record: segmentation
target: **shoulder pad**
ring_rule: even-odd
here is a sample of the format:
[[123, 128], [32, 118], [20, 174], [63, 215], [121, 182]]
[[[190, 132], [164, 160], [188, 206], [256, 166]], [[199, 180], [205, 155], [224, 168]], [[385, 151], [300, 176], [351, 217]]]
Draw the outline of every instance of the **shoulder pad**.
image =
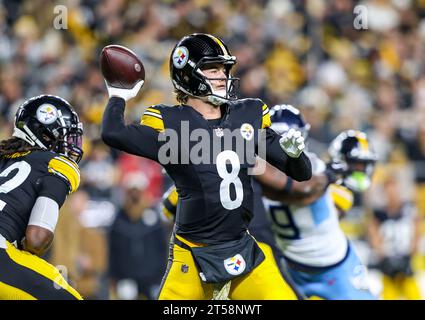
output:
[[247, 98], [243, 99], [239, 99], [234, 101], [229, 102], [232, 106], [239, 107], [243, 107], [256, 108], [260, 107], [265, 104], [264, 103], [261, 99], [251, 98]]
[[66, 157], [62, 156], [55, 156], [49, 161], [48, 166], [48, 172], [60, 177], [66, 181], [69, 185], [70, 189], [70, 193], [74, 192], [77, 190], [80, 183], [80, 171], [78, 165], [72, 160]]
[[261, 129], [263, 129], [271, 126], [271, 122], [269, 110], [268, 106], [260, 99], [256, 98], [248, 98], [244, 99], [240, 99], [233, 103], [234, 106], [238, 107], [242, 107], [257, 108], [258, 111], [262, 118], [262, 122]]
[[262, 122], [261, 129], [263, 129], [267, 128], [271, 126], [271, 120], [270, 116], [269, 109], [266, 103], [265, 103], [260, 99], [247, 99], [245, 100], [249, 100], [253, 107], [259, 108], [259, 112], [260, 112], [262, 118]]

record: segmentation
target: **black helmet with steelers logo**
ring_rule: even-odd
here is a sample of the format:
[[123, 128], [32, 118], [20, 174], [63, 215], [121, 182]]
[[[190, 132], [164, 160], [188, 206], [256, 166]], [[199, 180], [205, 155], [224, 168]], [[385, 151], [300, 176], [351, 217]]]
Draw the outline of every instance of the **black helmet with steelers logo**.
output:
[[[173, 84], [176, 90], [184, 93], [190, 96], [202, 98], [216, 105], [218, 105], [237, 98], [236, 92], [237, 88], [238, 78], [233, 78], [231, 74], [231, 69], [236, 63], [236, 57], [232, 55], [222, 40], [210, 34], [196, 33], [184, 37], [178, 42], [172, 51], [170, 58], [170, 73]], [[202, 71], [212, 64], [221, 64], [225, 66], [226, 79], [226, 90], [225, 94], [220, 94], [215, 92], [210, 80], [222, 80], [215, 78], [207, 78]]]
[[81, 159], [83, 154], [82, 147], [82, 141], [83, 127], [79, 119], [78, 115], [67, 101], [57, 96], [51, 95], [41, 95], [29, 99], [22, 104], [18, 109], [15, 117], [13, 137], [14, 136], [24, 140], [32, 146], [36, 146], [41, 149], [54, 151], [59, 154], [62, 154], [72, 159], [78, 163]]
[[377, 156], [372, 147], [365, 132], [354, 130], [348, 130], [343, 132], [342, 132], [332, 141], [328, 150], [334, 168], [338, 167], [343, 174], [343, 184], [354, 191], [365, 191], [370, 185], [374, 167], [377, 160]]

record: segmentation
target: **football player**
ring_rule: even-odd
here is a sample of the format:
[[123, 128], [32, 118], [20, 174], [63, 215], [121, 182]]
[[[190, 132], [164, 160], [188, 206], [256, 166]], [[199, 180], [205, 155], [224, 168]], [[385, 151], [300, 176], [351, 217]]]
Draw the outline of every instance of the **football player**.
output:
[[0, 299], [82, 299], [78, 292], [70, 286], [54, 266], [40, 258], [51, 245], [59, 215], [59, 210], [68, 195], [79, 187], [80, 175], [78, 164], [83, 154], [81, 147], [83, 130], [77, 114], [68, 102], [59, 97], [51, 95], [40, 95], [24, 102], [16, 112], [13, 136], [9, 139], [0, 142]]
[[[273, 257], [275, 261], [271, 262], [278, 267], [284, 279], [298, 297], [298, 299], [304, 299], [304, 296], [298, 291], [290, 278], [287, 274], [284, 265], [284, 257], [277, 245], [271, 230], [271, 224], [266, 214], [266, 213], [262, 198], [262, 190], [260, 185], [254, 178], [252, 182], [253, 192], [253, 197], [254, 201], [253, 206], [253, 217], [249, 225], [249, 233], [255, 238], [262, 250], [267, 252], [267, 256]], [[177, 191], [174, 185], [173, 185], [164, 193], [162, 201], [160, 204], [160, 209], [165, 218], [174, 222], [177, 211], [178, 197]]]
[[[252, 216], [253, 206], [251, 179], [249, 172], [252, 162], [245, 160], [265, 146], [265, 160], [296, 180], [308, 180], [311, 176], [311, 164], [303, 152], [304, 142], [299, 132], [291, 131], [282, 137], [270, 129], [269, 108], [259, 99], [237, 99], [235, 92], [236, 79], [231, 76], [231, 70], [236, 61], [222, 40], [212, 35], [198, 33], [183, 37], [173, 49], [170, 58], [170, 72], [179, 105], [174, 106], [158, 105], [147, 108], [139, 124], [124, 125], [125, 101], [135, 96], [143, 84], [142, 80], [130, 90], [115, 88], [107, 85], [110, 98], [103, 117], [102, 138], [111, 147], [160, 162], [174, 182], [179, 196], [174, 233], [170, 245], [170, 258], [158, 299], [211, 299], [215, 288], [231, 283], [229, 295], [230, 299], [296, 299], [295, 294], [285, 283], [278, 269], [246, 230]], [[172, 134], [177, 137], [177, 142], [164, 153], [177, 153], [177, 161], [163, 161], [163, 150]], [[244, 149], [242, 154], [237, 154], [237, 140], [242, 136], [244, 142], [255, 141], [255, 152]], [[234, 133], [236, 133], [230, 144], [223, 146], [222, 142]], [[203, 137], [202, 142], [211, 148], [199, 148], [198, 137]], [[191, 136], [197, 134], [197, 139], [189, 139], [188, 132]], [[200, 161], [194, 155], [199, 155], [204, 159]], [[265, 139], [258, 139], [264, 133]], [[182, 128], [188, 128], [186, 134]]]
[[385, 205], [375, 208], [368, 224], [368, 234], [370, 243], [378, 260], [377, 266], [383, 275], [383, 282], [382, 299], [387, 300], [405, 299], [414, 300], [421, 300], [420, 288], [412, 265], [412, 258], [417, 254], [420, 241], [420, 218], [413, 203], [402, 198], [401, 185], [398, 177], [394, 175], [388, 175], [383, 182]]
[[[263, 186], [265, 194], [269, 199], [264, 198], [265, 204], [272, 222], [272, 227], [278, 245], [284, 254], [288, 272], [302, 294], [311, 299], [375, 299], [367, 287], [366, 269], [357, 256], [353, 247], [339, 226], [339, 211], [349, 211], [353, 201], [352, 191], [364, 191], [369, 185], [375, 157], [370, 147], [365, 134], [358, 131], [350, 130], [340, 134], [332, 143], [330, 149], [333, 158], [331, 171], [327, 170], [325, 163], [312, 153], [307, 152], [312, 164], [313, 177], [326, 173], [328, 183], [336, 180], [338, 184], [330, 184], [326, 189], [312, 180], [304, 182], [295, 182], [268, 165], [265, 174], [257, 177]], [[303, 118], [298, 109], [285, 105], [279, 105], [271, 108], [272, 127], [277, 132], [282, 134], [291, 128], [297, 128], [307, 138], [309, 125]]]

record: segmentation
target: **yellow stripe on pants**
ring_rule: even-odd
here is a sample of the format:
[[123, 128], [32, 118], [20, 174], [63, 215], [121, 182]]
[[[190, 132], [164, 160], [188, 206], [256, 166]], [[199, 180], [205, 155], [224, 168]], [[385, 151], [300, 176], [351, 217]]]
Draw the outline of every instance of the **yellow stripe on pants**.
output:
[[6, 252], [11, 260], [20, 265], [32, 270], [49, 279], [56, 284], [68, 292], [76, 298], [82, 300], [81, 296], [75, 289], [70, 286], [60, 273], [58, 269], [46, 261], [28, 252], [16, 249], [11, 243], [7, 242], [7, 247]]

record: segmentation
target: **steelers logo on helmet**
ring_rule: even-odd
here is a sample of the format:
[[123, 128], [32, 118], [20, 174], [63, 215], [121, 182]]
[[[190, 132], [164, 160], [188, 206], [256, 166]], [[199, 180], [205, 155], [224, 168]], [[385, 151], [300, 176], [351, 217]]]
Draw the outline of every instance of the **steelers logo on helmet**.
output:
[[249, 141], [252, 140], [252, 139], [254, 135], [254, 129], [252, 125], [248, 123], [243, 123], [240, 129], [241, 134], [244, 139]]
[[45, 103], [40, 106], [39, 106], [36, 112], [37, 119], [42, 123], [48, 125], [53, 123], [57, 120], [58, 116], [58, 112], [56, 107], [50, 104]]
[[172, 60], [173, 58], [173, 64], [176, 68], [180, 69], [184, 67], [187, 63], [189, 58], [189, 53], [187, 48], [183, 46], [179, 46], [181, 47], [178, 47], [174, 50]]

